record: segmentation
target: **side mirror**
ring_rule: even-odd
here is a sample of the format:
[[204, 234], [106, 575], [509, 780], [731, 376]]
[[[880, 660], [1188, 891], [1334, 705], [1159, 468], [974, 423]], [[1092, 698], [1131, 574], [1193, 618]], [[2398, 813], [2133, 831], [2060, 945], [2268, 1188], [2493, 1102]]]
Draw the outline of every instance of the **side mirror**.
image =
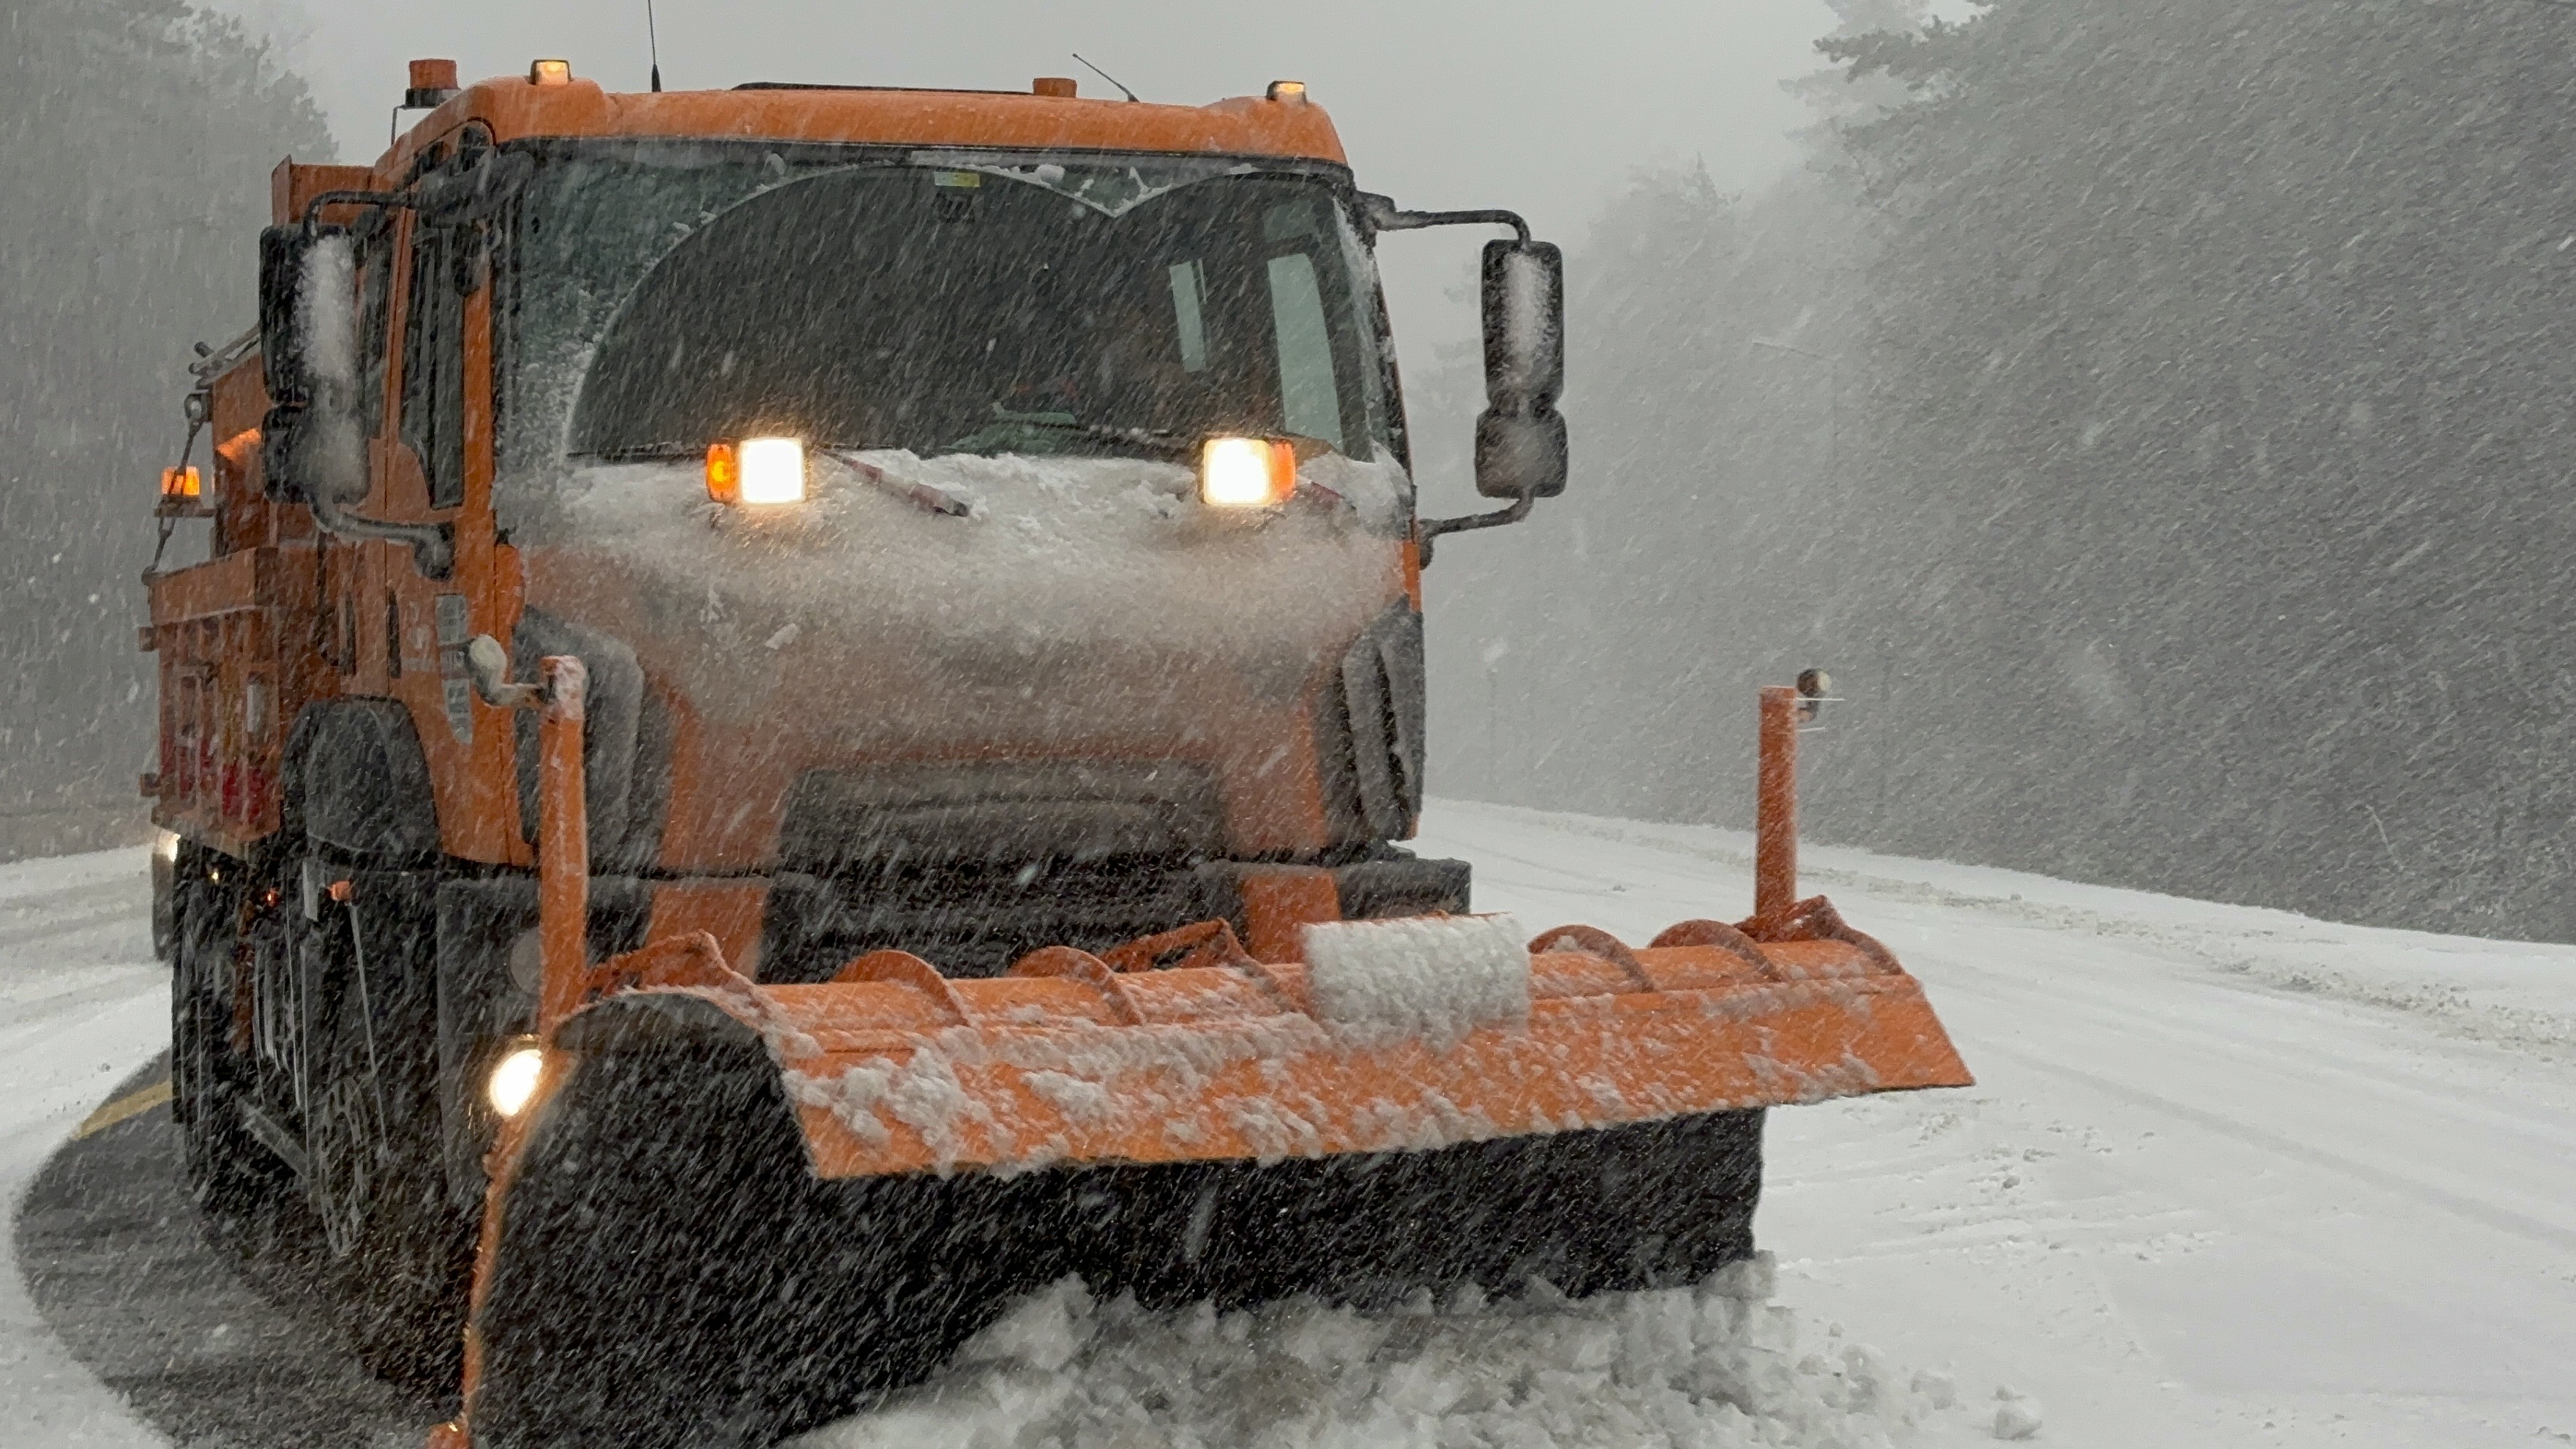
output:
[[328, 232], [291, 225], [264, 228], [259, 243], [259, 341], [266, 389], [272, 408], [300, 409], [311, 401], [307, 338], [303, 329], [302, 281], [310, 255]]
[[[270, 494], [303, 501], [322, 530], [345, 537], [390, 539], [411, 546], [416, 566], [425, 577], [445, 579], [455, 563], [451, 525], [392, 522], [353, 513], [370, 491], [363, 403], [366, 367], [360, 323], [355, 239], [347, 227], [309, 225], [265, 228], [260, 240], [259, 340], [270, 407], [261, 427], [262, 469]], [[308, 217], [330, 204], [409, 205], [409, 198], [387, 193], [327, 192], [308, 203]]]
[[1565, 421], [1554, 407], [1563, 387], [1563, 253], [1552, 243], [1497, 240], [1485, 245], [1482, 260], [1482, 302], [1487, 408], [1477, 419], [1474, 459], [1476, 487], [1483, 497], [1506, 499], [1555, 497], [1562, 493], [1568, 476], [1568, 435]]
[[1384, 196], [1361, 193], [1361, 215], [1367, 234], [1461, 224], [1507, 225], [1516, 238], [1488, 243], [1482, 257], [1482, 301], [1487, 407], [1477, 420], [1474, 454], [1475, 483], [1481, 496], [1511, 500], [1509, 507], [1460, 517], [1417, 519], [1415, 535], [1425, 566], [1439, 536], [1512, 524], [1528, 517], [1537, 499], [1561, 495], [1568, 475], [1568, 427], [1556, 408], [1563, 381], [1563, 261], [1558, 246], [1532, 240], [1526, 220], [1507, 210], [1423, 212], [1404, 210]]
[[360, 402], [364, 371], [361, 363], [354, 239], [344, 228], [270, 227], [261, 236], [260, 327], [263, 368], [272, 409], [263, 428], [264, 471], [274, 486], [324, 511], [357, 504], [368, 491]]

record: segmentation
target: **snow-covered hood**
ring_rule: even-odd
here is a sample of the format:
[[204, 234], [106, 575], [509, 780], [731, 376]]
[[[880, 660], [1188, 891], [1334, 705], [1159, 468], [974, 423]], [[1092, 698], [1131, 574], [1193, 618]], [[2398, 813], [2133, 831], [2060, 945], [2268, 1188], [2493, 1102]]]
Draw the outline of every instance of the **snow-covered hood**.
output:
[[[1124, 458], [932, 457], [893, 450], [810, 458], [808, 500], [791, 508], [741, 509], [710, 503], [694, 461], [575, 466], [529, 548], [531, 603], [631, 641], [712, 714], [761, 712], [791, 675], [803, 681], [789, 692], [812, 699], [817, 675], [886, 696], [920, 695], [924, 678], [1016, 692], [1150, 688], [1153, 671], [1224, 667], [1265, 698], [1290, 698], [1402, 589], [1398, 546], [1409, 514], [1410, 490], [1400, 465], [1323, 456], [1301, 466], [1299, 495], [1285, 508], [1250, 515], [1208, 508], [1196, 499], [1194, 470], [1176, 464]], [[963, 514], [939, 513], [925, 499], [962, 503]]]

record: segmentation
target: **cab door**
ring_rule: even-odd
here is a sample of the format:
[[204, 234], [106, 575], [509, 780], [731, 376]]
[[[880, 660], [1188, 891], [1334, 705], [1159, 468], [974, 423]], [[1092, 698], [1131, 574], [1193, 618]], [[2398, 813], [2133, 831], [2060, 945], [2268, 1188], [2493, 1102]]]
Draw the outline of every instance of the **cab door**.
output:
[[511, 789], [510, 719], [476, 697], [465, 664], [466, 645], [478, 633], [508, 639], [516, 610], [515, 572], [496, 550], [490, 503], [494, 464], [493, 223], [487, 219], [410, 213], [400, 226], [399, 262], [389, 279], [395, 321], [385, 342], [386, 406], [372, 452], [377, 471], [370, 503], [388, 520], [438, 524], [450, 532], [452, 561], [443, 576], [424, 573], [412, 549], [373, 541], [358, 546], [366, 562], [350, 573], [350, 612], [358, 635], [350, 657], [357, 689], [406, 704], [426, 760], [444, 854], [493, 864], [533, 862], [517, 828], [515, 790]]

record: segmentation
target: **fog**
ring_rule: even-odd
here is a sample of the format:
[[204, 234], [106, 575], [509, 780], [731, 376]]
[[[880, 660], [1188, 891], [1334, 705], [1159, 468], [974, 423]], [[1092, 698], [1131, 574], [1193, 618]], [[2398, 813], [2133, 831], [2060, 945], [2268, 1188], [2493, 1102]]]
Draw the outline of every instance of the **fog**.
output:
[[[1850, 697], [1815, 755], [1811, 829], [1834, 839], [2407, 924], [2566, 937], [2562, 675], [2554, 662], [2561, 393], [2549, 333], [2567, 222], [2552, 155], [2568, 19], [2548, 7], [2372, 6], [2215, 34], [2219, 5], [2003, 4], [1913, 39], [1928, 10], [1896, 0], [1496, 12], [1490, 7], [991, 6], [883, 13], [669, 0], [659, 15], [665, 83], [684, 88], [767, 78], [1015, 88], [1052, 73], [1110, 92], [1069, 57], [1077, 48], [1149, 99], [1204, 100], [1295, 76], [1336, 115], [1363, 183], [1418, 206], [1515, 205], [1569, 249], [1573, 488], [1518, 529], [1446, 539], [1429, 576], [1432, 788], [1491, 799], [1679, 819], [1741, 821], [1749, 791], [1748, 691], [1810, 664], [1835, 669]], [[24, 131], [65, 139], [11, 150], [15, 195], [81, 195], [69, 224], [21, 210], [12, 298], [26, 335], [63, 338], [7, 406], [25, 470], [11, 497], [22, 592], [7, 810], [132, 822], [123, 783], [149, 738], [144, 661], [125, 652], [149, 539], [135, 490], [175, 444], [185, 345], [248, 320], [249, 246], [275, 156], [373, 155], [411, 56], [453, 56], [470, 77], [556, 54], [614, 87], [645, 81], [642, 5], [468, 2], [431, 12], [248, 0], [244, 38], [209, 32], [150, 61], [206, 95], [184, 127], [113, 99], [134, 74], [20, 51]], [[1473, 238], [1430, 232], [1384, 243], [1427, 514], [1470, 509], [1462, 450], [1478, 400], [1464, 287]]]

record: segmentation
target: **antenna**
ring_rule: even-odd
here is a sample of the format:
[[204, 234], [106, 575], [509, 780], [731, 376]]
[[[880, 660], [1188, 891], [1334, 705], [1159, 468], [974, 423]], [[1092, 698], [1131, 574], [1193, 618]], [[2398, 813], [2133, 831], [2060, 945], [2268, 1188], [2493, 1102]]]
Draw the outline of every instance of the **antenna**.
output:
[[1071, 53], [1073, 58], [1123, 93], [1127, 101], [1136, 103], [1140, 99], [1136, 94], [1121, 82], [1077, 53]]
[[645, 0], [648, 24], [648, 47], [651, 59], [650, 72], [650, 91], [660, 93], [663, 87], [658, 61], [658, 38], [655, 20], [653, 0]]

